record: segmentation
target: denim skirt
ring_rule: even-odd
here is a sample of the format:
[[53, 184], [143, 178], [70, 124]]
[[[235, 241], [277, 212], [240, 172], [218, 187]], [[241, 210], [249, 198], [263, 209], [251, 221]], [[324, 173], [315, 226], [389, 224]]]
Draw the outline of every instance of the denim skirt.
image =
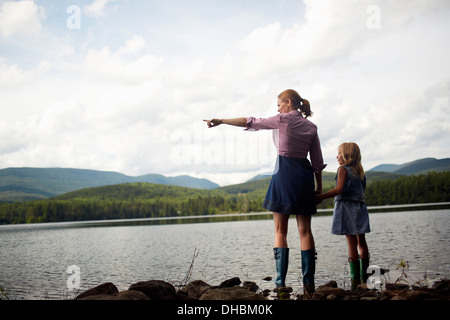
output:
[[278, 155], [276, 167], [269, 186], [264, 202], [263, 206], [266, 210], [285, 214], [302, 215], [314, 215], [317, 211], [315, 197], [315, 192], [314, 175], [312, 167], [309, 160], [305, 158], [293, 158]]
[[360, 201], [340, 200], [337, 200], [334, 205], [332, 225], [331, 233], [338, 235], [355, 235], [369, 233], [370, 231], [369, 214], [365, 203]]

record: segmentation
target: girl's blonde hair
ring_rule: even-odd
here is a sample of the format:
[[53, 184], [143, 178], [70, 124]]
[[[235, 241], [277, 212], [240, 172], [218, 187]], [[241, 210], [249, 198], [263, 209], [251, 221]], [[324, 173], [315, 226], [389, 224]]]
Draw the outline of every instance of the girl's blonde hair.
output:
[[348, 143], [342, 143], [338, 148], [341, 152], [342, 157], [344, 161], [344, 164], [352, 168], [355, 176], [359, 175], [359, 177], [363, 180], [365, 173], [361, 163], [361, 155], [359, 147], [356, 143], [352, 142]]
[[313, 114], [311, 110], [309, 101], [300, 97], [300, 96], [296, 91], [291, 89], [288, 89], [279, 94], [278, 98], [285, 102], [289, 100], [290, 100], [295, 110], [299, 110], [305, 117], [305, 118], [309, 117]]

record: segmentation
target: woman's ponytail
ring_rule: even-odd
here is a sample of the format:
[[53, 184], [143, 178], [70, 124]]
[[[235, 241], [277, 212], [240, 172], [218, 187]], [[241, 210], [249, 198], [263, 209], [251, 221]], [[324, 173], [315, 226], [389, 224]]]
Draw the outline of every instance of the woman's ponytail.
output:
[[299, 108], [301, 112], [305, 117], [306, 118], [312, 116], [313, 113], [312, 112], [310, 108], [310, 104], [308, 100], [304, 99], [302, 99], [300, 104], [300, 108]]
[[306, 118], [312, 116], [313, 113], [311, 112], [310, 105], [309, 101], [305, 99], [302, 99], [298, 93], [294, 90], [290, 89], [288, 89], [279, 94], [278, 98], [282, 100], [282, 101], [286, 101], [290, 100], [295, 110], [299, 110]]

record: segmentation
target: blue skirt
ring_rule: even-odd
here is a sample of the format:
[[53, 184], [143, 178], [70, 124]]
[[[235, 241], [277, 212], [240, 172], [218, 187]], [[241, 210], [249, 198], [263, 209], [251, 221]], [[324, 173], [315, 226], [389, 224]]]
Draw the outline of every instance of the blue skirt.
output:
[[268, 189], [264, 202], [263, 207], [269, 211], [286, 214], [301, 215], [312, 215], [317, 213], [315, 198], [315, 189], [313, 169], [308, 159], [302, 158], [292, 158], [278, 155], [277, 164]]
[[369, 233], [370, 231], [369, 214], [365, 203], [360, 201], [338, 200], [335, 204], [333, 212], [333, 216], [331, 233], [338, 235], [355, 235]]

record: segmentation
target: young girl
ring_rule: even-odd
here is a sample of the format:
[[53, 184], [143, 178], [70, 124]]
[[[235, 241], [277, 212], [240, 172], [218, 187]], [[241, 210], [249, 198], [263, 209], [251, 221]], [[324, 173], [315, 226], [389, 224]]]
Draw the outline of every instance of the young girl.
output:
[[366, 271], [369, 264], [369, 253], [367, 244], [365, 238], [365, 233], [370, 232], [369, 217], [364, 198], [366, 184], [366, 180], [363, 168], [361, 164], [361, 156], [359, 146], [355, 143], [351, 142], [341, 144], [338, 148], [337, 160], [340, 166], [337, 172], [337, 180], [335, 188], [323, 194], [315, 195], [319, 203], [324, 199], [334, 197], [334, 205], [332, 228], [332, 233], [339, 235], [346, 235], [347, 240], [351, 282], [353, 291], [361, 282], [365, 283], [367, 279]]

